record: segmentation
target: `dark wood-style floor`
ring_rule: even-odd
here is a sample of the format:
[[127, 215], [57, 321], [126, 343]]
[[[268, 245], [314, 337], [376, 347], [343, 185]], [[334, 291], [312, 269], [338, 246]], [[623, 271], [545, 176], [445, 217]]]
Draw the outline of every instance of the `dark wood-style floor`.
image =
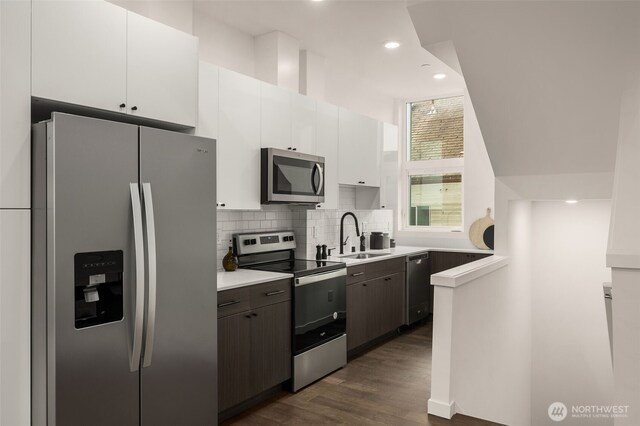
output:
[[387, 342], [351, 361], [346, 367], [294, 394], [283, 391], [272, 398], [225, 422], [224, 425], [319, 425], [323, 424], [360, 425], [428, 425], [483, 426], [496, 424], [456, 414], [451, 421], [427, 414], [427, 402], [430, 394], [431, 346], [432, 327], [430, 322], [405, 331], [398, 337]]

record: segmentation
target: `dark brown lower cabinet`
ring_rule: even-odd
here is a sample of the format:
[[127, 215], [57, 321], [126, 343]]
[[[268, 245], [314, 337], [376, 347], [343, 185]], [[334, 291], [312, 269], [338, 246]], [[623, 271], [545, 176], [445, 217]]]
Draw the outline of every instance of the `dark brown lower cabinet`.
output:
[[291, 301], [286, 301], [243, 312], [218, 319], [218, 378], [219, 412], [223, 411], [287, 380], [291, 377]]
[[291, 305], [288, 301], [253, 310], [252, 315], [257, 315], [252, 319], [251, 336], [251, 370], [253, 389], [252, 393], [257, 394], [287, 380], [291, 377]]
[[250, 364], [251, 356], [251, 318], [247, 312], [218, 319], [218, 381], [219, 387], [218, 396], [219, 412], [249, 398], [251, 394], [250, 388], [247, 384], [251, 382]]
[[478, 260], [492, 255], [489, 253], [475, 253], [453, 252], [444, 252], [434, 251], [429, 253], [431, 265], [431, 274], [437, 273]]
[[347, 285], [347, 342], [348, 350], [354, 349], [383, 335], [395, 329], [404, 323], [404, 304], [405, 293], [404, 272]]

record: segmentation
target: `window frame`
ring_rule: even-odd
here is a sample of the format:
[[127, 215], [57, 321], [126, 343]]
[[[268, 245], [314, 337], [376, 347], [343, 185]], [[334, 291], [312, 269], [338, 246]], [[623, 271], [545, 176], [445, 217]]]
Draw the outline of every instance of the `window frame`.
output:
[[[400, 193], [400, 205], [398, 217], [398, 233], [412, 234], [439, 233], [462, 233], [465, 228], [464, 212], [465, 208], [465, 191], [464, 156], [460, 158], [430, 160], [410, 161], [409, 142], [410, 134], [411, 116], [409, 112], [411, 103], [450, 98], [455, 97], [462, 97], [463, 105], [466, 100], [464, 91], [455, 93], [433, 96], [425, 99], [405, 100], [403, 110], [404, 125], [400, 142], [401, 154], [399, 187]], [[461, 226], [424, 226], [410, 225], [409, 203], [410, 195], [410, 177], [416, 175], [427, 175], [448, 174], [451, 173], [460, 173], [462, 181], [461, 202]], [[463, 134], [464, 132], [464, 118], [467, 112], [463, 110]]]

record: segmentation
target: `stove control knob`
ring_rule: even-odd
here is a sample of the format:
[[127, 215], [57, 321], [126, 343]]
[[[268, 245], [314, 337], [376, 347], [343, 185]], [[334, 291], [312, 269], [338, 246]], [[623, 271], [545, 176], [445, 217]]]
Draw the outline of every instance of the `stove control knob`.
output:
[[255, 245], [257, 243], [256, 239], [251, 239], [251, 245]]
[[251, 244], [251, 240], [250, 239], [246, 239], [243, 241], [244, 245], [249, 245]]
[[289, 238], [289, 241], [294, 241], [294, 237], [292, 234]]

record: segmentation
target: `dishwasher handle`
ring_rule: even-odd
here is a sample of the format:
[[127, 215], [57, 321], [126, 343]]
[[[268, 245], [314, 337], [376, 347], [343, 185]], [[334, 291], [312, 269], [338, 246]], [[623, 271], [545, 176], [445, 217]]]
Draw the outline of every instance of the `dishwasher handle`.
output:
[[407, 262], [410, 263], [415, 263], [419, 264], [429, 259], [429, 253], [422, 253], [417, 255], [409, 256], [407, 258]]

